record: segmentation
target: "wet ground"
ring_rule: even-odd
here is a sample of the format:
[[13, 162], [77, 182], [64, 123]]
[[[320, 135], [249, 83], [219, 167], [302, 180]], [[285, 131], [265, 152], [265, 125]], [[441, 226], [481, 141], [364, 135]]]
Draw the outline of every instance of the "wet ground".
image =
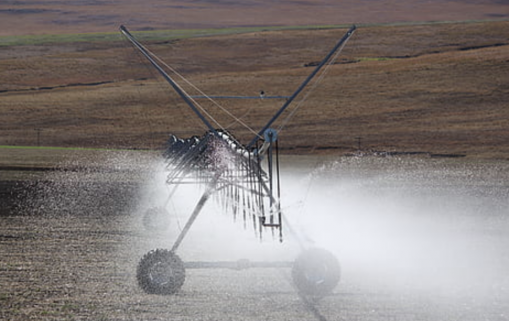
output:
[[[46, 186], [33, 186], [24, 203], [23, 211], [13, 210], [0, 217], [0, 318], [6, 320], [370, 320], [509, 320], [509, 179], [509, 163], [497, 162], [420, 158], [372, 157], [329, 159], [304, 157], [291, 159], [283, 169], [283, 207], [295, 230], [315, 240], [317, 245], [334, 252], [341, 262], [342, 279], [332, 295], [315, 302], [300, 296], [294, 291], [289, 268], [217, 269], [188, 269], [185, 285], [176, 296], [147, 295], [136, 285], [135, 268], [141, 256], [153, 248], [169, 248], [189, 212], [173, 214], [170, 228], [161, 234], [143, 229], [140, 214], [147, 202], [157, 202], [159, 192], [152, 183], [141, 184], [141, 193], [124, 179], [133, 171], [105, 174], [100, 171], [46, 174]], [[298, 252], [294, 239], [288, 233], [282, 245], [269, 235], [261, 242], [242, 224], [215, 212], [212, 204], [199, 219], [179, 250], [179, 255], [186, 261], [233, 261], [244, 258], [258, 260], [292, 260]], [[169, 204], [170, 209], [180, 208], [177, 204]], [[181, 202], [193, 204], [192, 197]], [[109, 175], [121, 175], [113, 181]]]

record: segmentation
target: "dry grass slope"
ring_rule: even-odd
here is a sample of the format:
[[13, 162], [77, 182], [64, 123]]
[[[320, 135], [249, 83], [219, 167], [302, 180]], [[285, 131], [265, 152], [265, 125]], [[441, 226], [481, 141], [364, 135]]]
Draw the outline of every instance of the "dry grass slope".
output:
[[[360, 28], [348, 44], [338, 62], [330, 68], [325, 78], [306, 100], [281, 134], [281, 146], [288, 151], [298, 152], [349, 153], [360, 149], [396, 152], [427, 152], [437, 154], [459, 154], [471, 157], [509, 158], [509, 112], [506, 107], [509, 92], [509, 22], [497, 22], [432, 24], [408, 26], [377, 26]], [[0, 139], [0, 145], [37, 145], [87, 147], [159, 148], [169, 132], [185, 136], [203, 133], [203, 128], [191, 113], [124, 40], [113, 42], [90, 42], [12, 46], [0, 51], [0, 78], [5, 80], [0, 86], [0, 110], [3, 120]], [[325, 29], [260, 32], [237, 35], [198, 38], [175, 41], [153, 41], [146, 45], [205, 92], [212, 95], [256, 95], [262, 88], [269, 94], [290, 94], [312, 69], [306, 65], [320, 60], [345, 30]], [[219, 102], [257, 130], [283, 102], [272, 100], [231, 100]], [[251, 133], [218, 111], [215, 116], [241, 139], [250, 139]]]

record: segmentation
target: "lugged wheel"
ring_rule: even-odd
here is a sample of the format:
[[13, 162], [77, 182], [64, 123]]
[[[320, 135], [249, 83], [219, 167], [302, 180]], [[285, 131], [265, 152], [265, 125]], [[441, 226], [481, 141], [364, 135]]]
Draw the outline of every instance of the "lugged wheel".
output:
[[330, 294], [339, 282], [340, 278], [340, 266], [338, 261], [333, 254], [323, 249], [313, 248], [306, 250], [298, 256], [294, 263], [292, 270], [292, 277], [295, 285], [300, 293], [311, 296], [320, 297]]
[[137, 278], [139, 286], [147, 293], [152, 294], [169, 295], [178, 292], [185, 280], [185, 269], [182, 260], [174, 253], [168, 250], [162, 249], [157, 249], [149, 252], [143, 256], [139, 263], [137, 270]]
[[158, 207], [154, 207], [148, 209], [143, 217], [143, 224], [145, 228], [150, 231], [154, 231], [158, 232], [165, 231], [169, 227], [170, 223], [170, 217], [168, 212], [164, 208]]

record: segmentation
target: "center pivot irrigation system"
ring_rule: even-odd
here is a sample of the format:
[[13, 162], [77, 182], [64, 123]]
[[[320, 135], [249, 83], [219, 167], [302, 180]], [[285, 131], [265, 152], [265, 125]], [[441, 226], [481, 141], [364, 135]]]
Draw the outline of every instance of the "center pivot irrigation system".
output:
[[[229, 133], [212, 125], [215, 121], [209, 113], [197, 103], [196, 99], [204, 97], [188, 95], [176, 81], [161, 67], [168, 66], [135, 39], [125, 26], [121, 26], [120, 31], [164, 78], [207, 128], [206, 132], [200, 137], [196, 136], [188, 139], [180, 139], [172, 135], [169, 140], [164, 155], [168, 174], [166, 183], [170, 188], [170, 199], [178, 187], [184, 184], [200, 184], [205, 187], [202, 195], [170, 250], [156, 249], [145, 254], [138, 264], [137, 277], [139, 285], [146, 293], [167, 295], [177, 293], [185, 282], [185, 268], [229, 267], [234, 268], [257, 267], [274, 267], [287, 266], [292, 268], [292, 277], [297, 290], [302, 294], [318, 297], [330, 294], [339, 281], [340, 271], [338, 260], [328, 251], [313, 247], [307, 247], [299, 236], [291, 228], [282, 213], [280, 199], [280, 170], [278, 146], [278, 131], [271, 127], [275, 122], [309, 83], [325, 66], [333, 63], [339, 53], [357, 28], [352, 26], [291, 96], [269, 96], [263, 98], [286, 98], [284, 103], [246, 145], [242, 144]], [[233, 262], [229, 265], [224, 262], [204, 262], [184, 263], [176, 253], [183, 240], [205, 205], [211, 197], [217, 198], [223, 210], [246, 221], [252, 221], [255, 230], [261, 238], [263, 230], [268, 229], [277, 234], [280, 241], [283, 241], [283, 230], [292, 234], [301, 246], [302, 252], [294, 262]]]

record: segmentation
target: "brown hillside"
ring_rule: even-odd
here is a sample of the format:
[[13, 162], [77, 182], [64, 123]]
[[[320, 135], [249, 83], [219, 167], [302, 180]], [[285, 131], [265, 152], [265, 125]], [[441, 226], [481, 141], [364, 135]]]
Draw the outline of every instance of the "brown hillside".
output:
[[[358, 30], [344, 50], [337, 63], [331, 67], [323, 80], [305, 101], [281, 133], [281, 146], [287, 150], [342, 153], [356, 151], [360, 144], [361, 149], [398, 152], [428, 152], [436, 154], [462, 154], [474, 157], [509, 158], [509, 112], [507, 108], [509, 93], [509, 22], [486, 22], [405, 26], [363, 27]], [[185, 136], [203, 133], [203, 127], [163, 81], [159, 79], [126, 41], [115, 42], [48, 44], [33, 46], [14, 46], [0, 49], [0, 111], [2, 118], [0, 145], [37, 145], [149, 148], [161, 146], [170, 131]], [[312, 70], [308, 65], [319, 61], [346, 30], [331, 29], [269, 32], [229, 36], [198, 38], [171, 42], [147, 43], [148, 47], [177, 69], [193, 83], [210, 95], [256, 95], [262, 89], [271, 95], [286, 95], [291, 93]], [[256, 131], [283, 102], [275, 100], [219, 100], [221, 104]], [[244, 141], [252, 136], [248, 130], [220, 112], [213, 112], [219, 121]]]
[[118, 1], [84, 0], [79, 1], [57, 0], [48, 1], [32, 0], [17, 1], [3, 0], [0, 4], [0, 35], [15, 35], [38, 34], [104, 32], [115, 31], [119, 24], [131, 25], [134, 30], [199, 28], [217, 28], [247, 26], [288, 25], [308, 25], [403, 22], [505, 19], [509, 18], [509, 5], [507, 1], [487, 0], [470, 1], [466, 0], [363, 0], [311, 0], [289, 1], [259, 0], [229, 1], [205, 0], [197, 1], [175, 0], [126, 0]]

